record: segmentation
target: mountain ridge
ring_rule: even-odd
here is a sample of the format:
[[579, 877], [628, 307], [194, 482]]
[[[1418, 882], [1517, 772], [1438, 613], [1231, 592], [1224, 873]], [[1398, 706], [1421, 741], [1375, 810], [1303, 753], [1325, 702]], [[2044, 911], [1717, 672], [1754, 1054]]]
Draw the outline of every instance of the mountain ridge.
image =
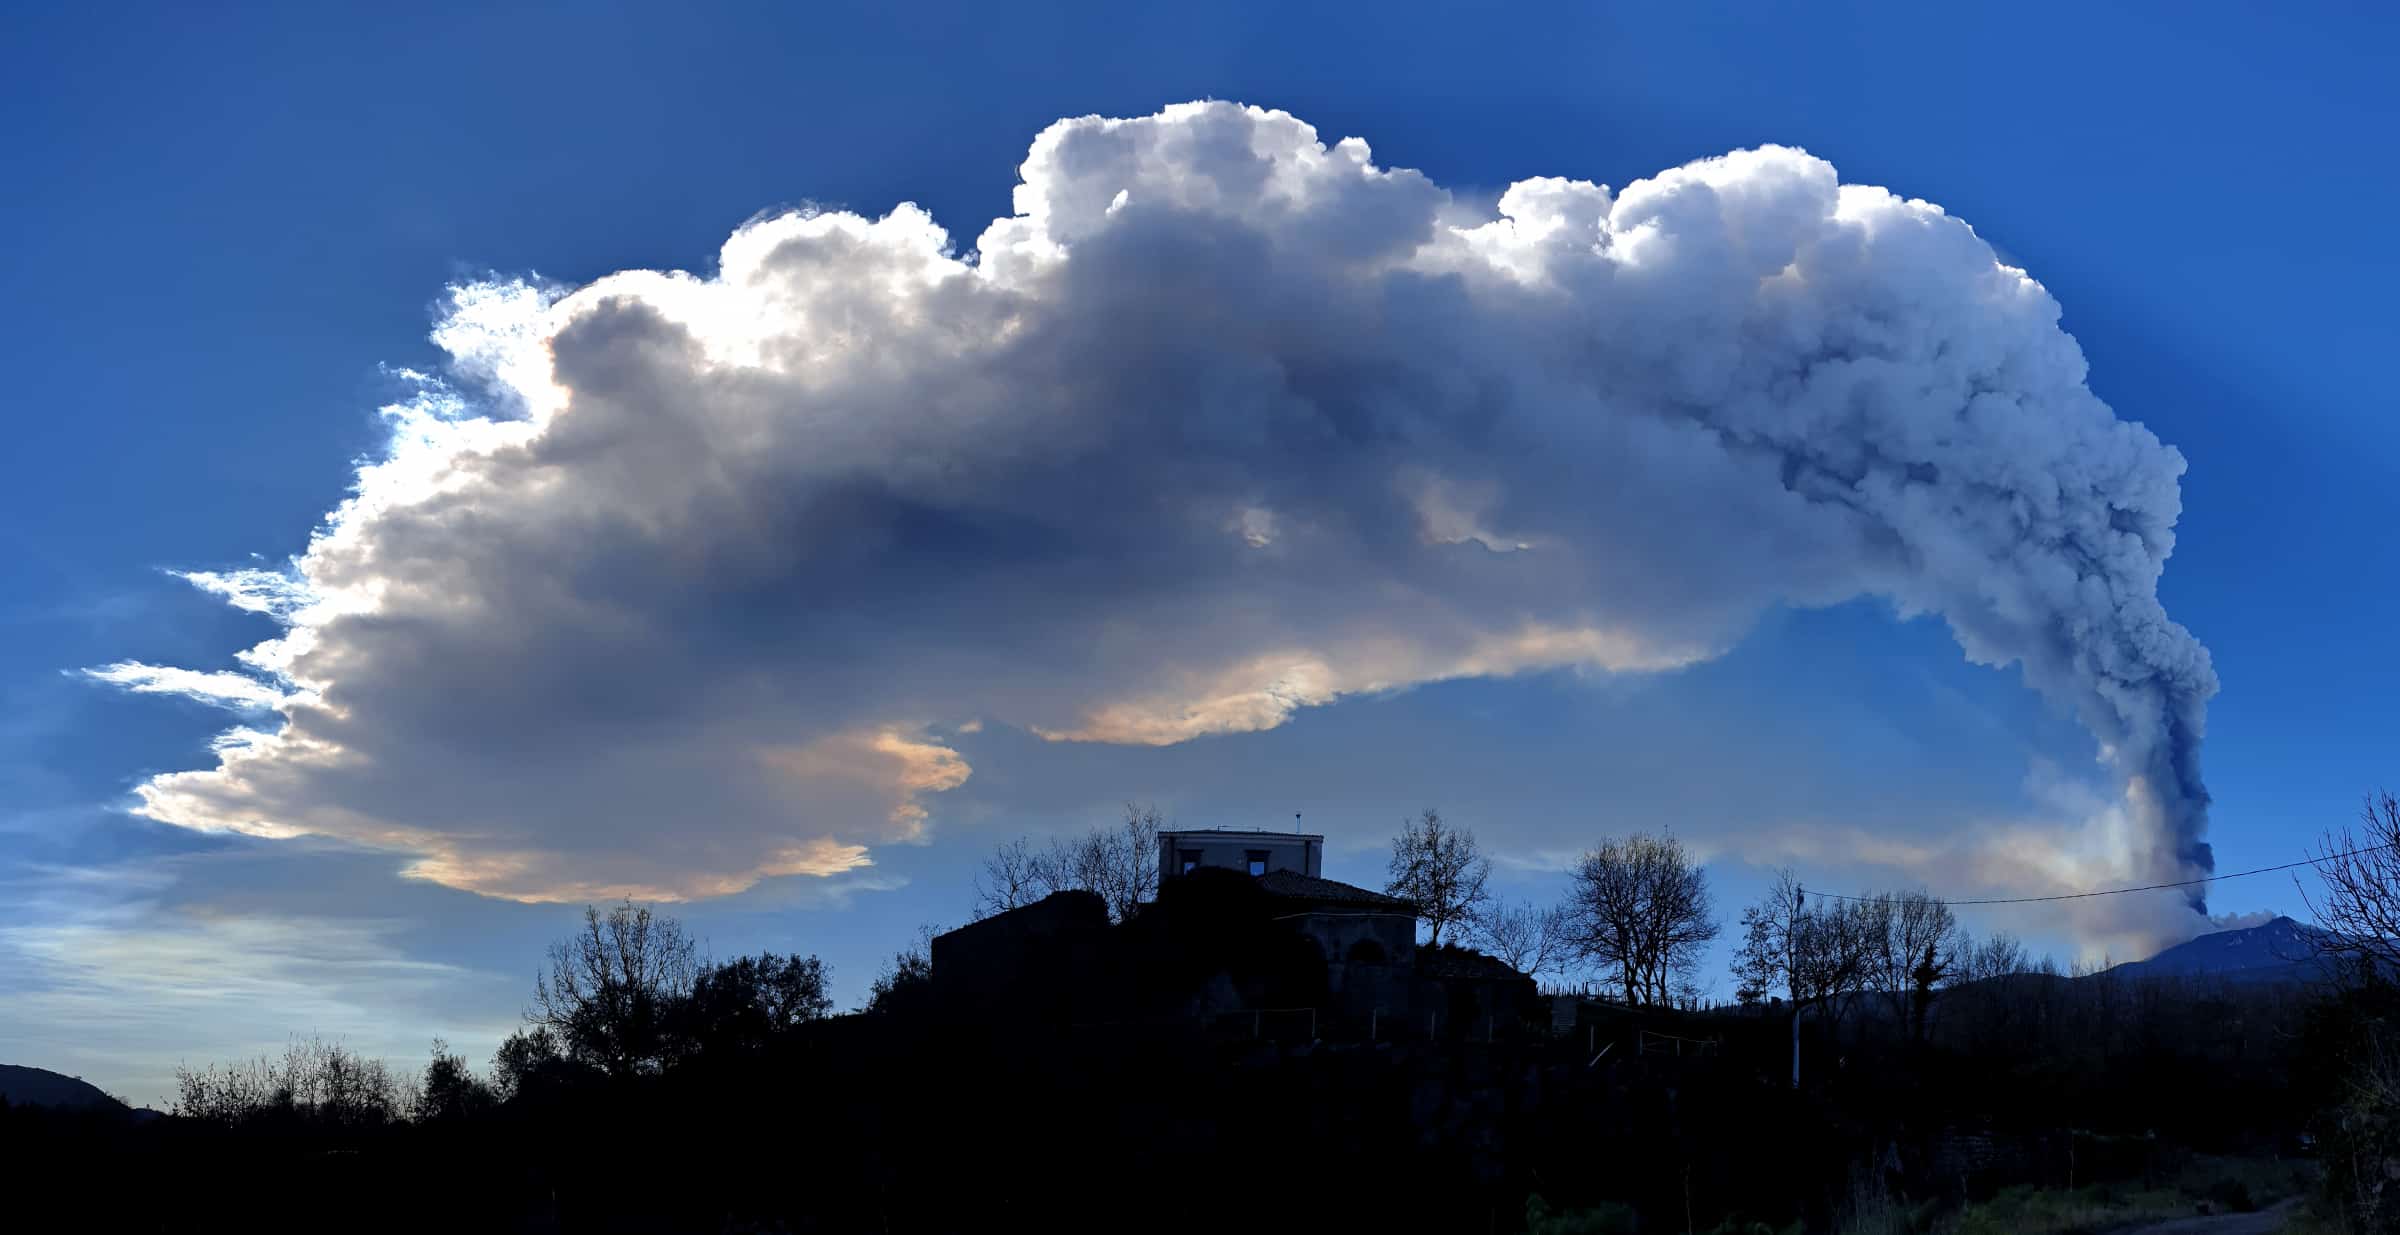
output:
[[2165, 949], [2149, 958], [2117, 964], [2101, 972], [2111, 976], [2141, 978], [2215, 977], [2241, 981], [2302, 981], [2320, 976], [2322, 946], [2329, 933], [2283, 915], [2259, 926], [2211, 932]]

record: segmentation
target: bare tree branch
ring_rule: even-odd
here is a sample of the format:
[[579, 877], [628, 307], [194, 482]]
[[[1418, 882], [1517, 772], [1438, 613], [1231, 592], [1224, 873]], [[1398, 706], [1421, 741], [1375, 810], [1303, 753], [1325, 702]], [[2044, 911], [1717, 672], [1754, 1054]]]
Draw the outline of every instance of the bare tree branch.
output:
[[2364, 801], [2359, 828], [2324, 835], [2314, 858], [2314, 868], [2324, 887], [2315, 894], [2302, 885], [2301, 894], [2324, 933], [2314, 936], [2318, 949], [2330, 959], [2346, 961], [2388, 974], [2400, 970], [2400, 797], [2387, 790]]
[[1563, 910], [1522, 904], [1491, 906], [1473, 920], [1471, 937], [1475, 945], [1524, 974], [1535, 977], [1560, 972], [1573, 951]]

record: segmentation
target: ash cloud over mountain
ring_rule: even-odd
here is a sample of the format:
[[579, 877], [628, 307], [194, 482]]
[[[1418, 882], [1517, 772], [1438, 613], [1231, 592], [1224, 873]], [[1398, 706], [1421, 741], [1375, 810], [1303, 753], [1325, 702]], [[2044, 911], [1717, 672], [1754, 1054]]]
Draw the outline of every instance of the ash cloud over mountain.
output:
[[[1940, 614], [1973, 660], [2009, 666], [2092, 731], [2140, 823], [2129, 864], [2165, 876], [2209, 869], [2198, 749], [2213, 678], [2205, 650], [2161, 609], [2156, 586], [2175, 539], [2182, 457], [2096, 398], [2052, 297], [1939, 207], [1841, 181], [1824, 160], [1773, 146], [1701, 161], [1623, 187], [1531, 178], [1491, 200], [1456, 194], [1281, 113], [1210, 102], [1131, 120], [1061, 120], [1034, 139], [1014, 205], [965, 251], [923, 211], [780, 213], [738, 228], [709, 275], [629, 271], [575, 289], [508, 279], [458, 287], [434, 336], [453, 364], [390, 414], [394, 442], [285, 572], [193, 573], [191, 581], [285, 627], [242, 657], [282, 724], [228, 734], [213, 768], [157, 776], [141, 789], [145, 814], [191, 828], [334, 836], [413, 855], [415, 875], [515, 899], [717, 895], [772, 875], [840, 872], [938, 822], [940, 794], [973, 774], [950, 737], [988, 719], [1064, 741], [1161, 744], [1278, 726], [1299, 709], [1428, 681], [1562, 668], [1645, 674], [1716, 656], [1769, 608], [1883, 597], [1903, 612]], [[114, 665], [118, 680], [161, 681], [157, 666]]]

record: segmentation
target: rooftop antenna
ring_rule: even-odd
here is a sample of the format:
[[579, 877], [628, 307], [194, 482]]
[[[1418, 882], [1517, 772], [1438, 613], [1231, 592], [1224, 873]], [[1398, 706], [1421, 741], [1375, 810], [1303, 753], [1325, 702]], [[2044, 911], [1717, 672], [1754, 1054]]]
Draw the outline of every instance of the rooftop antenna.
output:
[[1299, 833], [1302, 830], [1300, 825], [1302, 816], [1297, 810], [1294, 814], [1295, 824], [1295, 833]]

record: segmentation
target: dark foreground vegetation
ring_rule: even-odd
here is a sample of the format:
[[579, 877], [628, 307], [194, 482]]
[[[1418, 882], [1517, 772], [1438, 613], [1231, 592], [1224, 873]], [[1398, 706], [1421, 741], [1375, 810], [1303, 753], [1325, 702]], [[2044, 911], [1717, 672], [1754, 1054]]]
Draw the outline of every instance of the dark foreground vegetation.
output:
[[[1758, 1012], [1648, 1012], [1598, 1019], [1570, 1041], [1293, 1043], [1189, 1034], [950, 1024], [904, 1006], [705, 1042], [664, 1067], [621, 1074], [551, 1054], [506, 1061], [493, 1083], [437, 1059], [411, 1108], [331, 1047], [299, 1050], [300, 1073], [225, 1099], [228, 1083], [204, 1084], [198, 1108], [148, 1125], [20, 1108], [0, 1115], [19, 1197], [60, 1200], [85, 1229], [228, 1230], [1527, 1230], [1837, 1230], [1901, 1210], [1908, 1231], [2011, 1185], [2157, 1187], [2187, 1172], [2197, 1153], [2290, 1157], [2328, 1094], [2305, 1060], [2321, 1018], [2288, 992], [2031, 976], [1953, 995], [1957, 1013], [1922, 1047], [1874, 1023], [1805, 1033], [1806, 1089], [1788, 1087], [1788, 1025]], [[1703, 1056], [1641, 1049], [1639, 1030], [1720, 1043]], [[1591, 1066], [1590, 1038], [1616, 1045]]]
[[[923, 979], [898, 979], [869, 1013], [830, 1017], [808, 992], [819, 976], [783, 957], [709, 970], [690, 1002], [517, 1036], [482, 1076], [447, 1054], [407, 1082], [336, 1047], [303, 1042], [285, 1060], [189, 1075], [176, 1117], [145, 1123], [17, 1108], [0, 1114], [5, 1159], [36, 1205], [55, 1200], [86, 1229], [870, 1231], [1263, 1229], [1499, 1231], [1920, 1230], [2008, 1188], [2170, 1187], [2200, 1156], [2287, 1157], [2344, 1102], [2348, 1036], [2400, 1007], [2385, 991], [2315, 1003], [2288, 989], [2021, 974], [1947, 992], [1924, 1039], [1868, 1008], [1803, 1026], [1804, 1088], [1789, 1088], [1789, 1025], [1772, 1010], [1591, 1009], [1578, 1029], [1501, 1039], [1322, 1043], [1174, 1025], [961, 1024], [942, 1015]], [[2382, 1145], [2336, 1139], [2383, 1170]]]
[[[1740, 1233], [2102, 1231], [2181, 1213], [2249, 1211], [2305, 1191], [2311, 1230], [2392, 1231], [2400, 1197], [2400, 1058], [2387, 1049], [2400, 1001], [2381, 963], [2329, 967], [2321, 984], [2074, 974], [2013, 962], [1914, 988], [1860, 984], [1808, 1004], [1799, 1022], [1800, 1086], [1792, 1085], [1792, 1001], [1707, 1009], [1629, 998], [1527, 1000], [1512, 1023], [1342, 1032], [1274, 1016], [1191, 1016], [1175, 994], [1201, 972], [1258, 1008], [1296, 981], [1291, 959], [1231, 928], [1232, 882], [1187, 879], [1111, 928], [1156, 964], [1107, 988], [1003, 1011], [947, 1001], [920, 948], [897, 956], [862, 1011], [835, 1015], [814, 958], [765, 955], [705, 963], [673, 921], [633, 907], [590, 914], [584, 931], [553, 949], [522, 1030], [483, 1068], [437, 1047], [430, 1067], [409, 1075], [312, 1039], [276, 1059], [187, 1071], [171, 1117], [137, 1122], [120, 1112], [0, 1108], [11, 1229], [828, 1232], [1312, 1230]], [[1816, 930], [1794, 909], [1782, 930]]]

